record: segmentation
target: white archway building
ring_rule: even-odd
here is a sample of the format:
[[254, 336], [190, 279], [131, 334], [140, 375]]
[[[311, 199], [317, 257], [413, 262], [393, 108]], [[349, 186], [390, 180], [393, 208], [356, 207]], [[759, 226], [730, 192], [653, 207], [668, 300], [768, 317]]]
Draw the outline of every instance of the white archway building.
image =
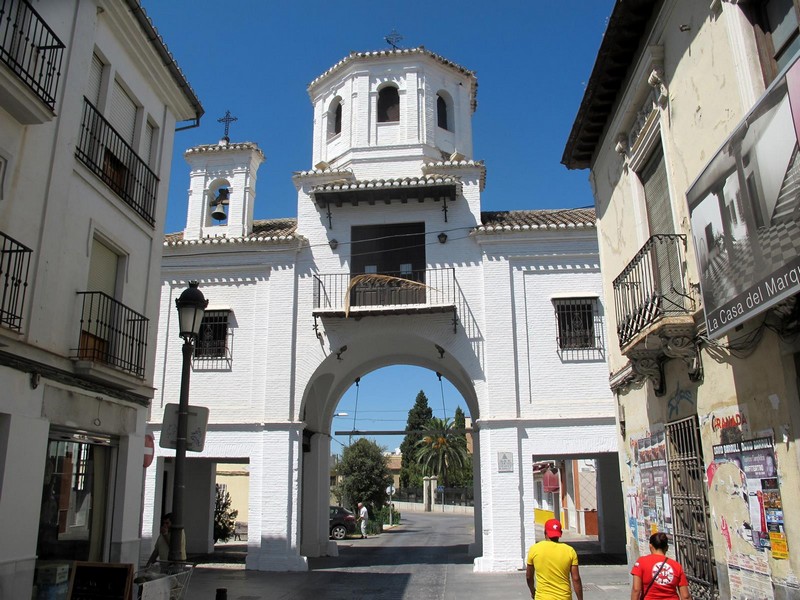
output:
[[[293, 175], [298, 194], [297, 219], [253, 221], [257, 169], [265, 158], [256, 144], [222, 142], [187, 150], [191, 176], [187, 229], [165, 240], [156, 386], [150, 426], [158, 438], [165, 404], [178, 401], [181, 360], [174, 299], [195, 278], [210, 303], [191, 381], [191, 405], [210, 408], [210, 422], [203, 452], [190, 454], [188, 470], [187, 544], [190, 552], [209, 550], [215, 462], [249, 462], [248, 569], [304, 570], [307, 557], [337, 552], [328, 535], [330, 426], [338, 401], [355, 378], [390, 364], [420, 365], [444, 374], [464, 396], [473, 420], [476, 460], [475, 569], [483, 572], [520, 569], [527, 546], [534, 542], [534, 462], [543, 458], [597, 458], [601, 541], [608, 552], [624, 549], [613, 398], [609, 390], [604, 345], [606, 333], [592, 209], [482, 213], [480, 201], [485, 178], [485, 166], [472, 155], [471, 117], [476, 107], [476, 77], [468, 70], [422, 48], [351, 54], [309, 84], [314, 111], [313, 168]], [[169, 451], [156, 448], [157, 460], [146, 479], [145, 537], [156, 534], [159, 512], [169, 509]], [[228, 189], [227, 219], [218, 224], [211, 218], [223, 186]], [[391, 274], [395, 279], [353, 278], [358, 274]]]

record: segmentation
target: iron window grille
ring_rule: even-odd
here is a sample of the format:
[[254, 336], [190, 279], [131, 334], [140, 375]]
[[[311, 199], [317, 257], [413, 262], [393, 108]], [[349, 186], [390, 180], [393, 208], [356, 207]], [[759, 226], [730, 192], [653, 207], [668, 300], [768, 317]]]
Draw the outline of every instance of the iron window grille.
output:
[[705, 469], [703, 462], [698, 420], [695, 416], [665, 425], [667, 451], [666, 455], [670, 493], [672, 500], [673, 538], [676, 558], [682, 565], [687, 576], [692, 598], [702, 600], [717, 600], [719, 596], [714, 552], [709, 527], [709, 507], [706, 494]]
[[225, 310], [213, 310], [205, 312], [201, 325], [199, 335], [195, 347], [194, 356], [196, 360], [205, 360], [224, 359], [229, 357], [228, 354], [229, 311]]
[[84, 98], [83, 116], [75, 155], [116, 194], [149, 224], [154, 226], [155, 220], [156, 195], [159, 179], [144, 161], [92, 104], [88, 99]]
[[0, 325], [20, 332], [22, 324], [22, 315], [27, 287], [32, 250], [6, 235], [0, 232]]
[[560, 350], [581, 350], [602, 349], [601, 328], [598, 323], [599, 317], [596, 298], [566, 298], [553, 300], [557, 323], [557, 342]]
[[54, 110], [65, 45], [35, 10], [27, 0], [0, 0], [0, 58], [50, 109]]
[[145, 375], [146, 349], [149, 321], [145, 316], [133, 310], [102, 292], [77, 292], [82, 299], [79, 343], [74, 355], [81, 360], [97, 362], [115, 367], [141, 378]]

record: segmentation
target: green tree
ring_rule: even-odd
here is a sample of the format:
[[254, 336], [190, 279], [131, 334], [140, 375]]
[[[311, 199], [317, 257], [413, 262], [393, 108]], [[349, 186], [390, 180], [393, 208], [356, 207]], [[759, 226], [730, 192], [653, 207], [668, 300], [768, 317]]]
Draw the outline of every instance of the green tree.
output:
[[436, 475], [440, 485], [449, 486], [449, 471], [462, 468], [465, 464], [467, 452], [465, 438], [454, 433], [454, 423], [448, 419], [431, 418], [427, 426], [428, 432], [417, 444], [417, 451], [416, 456], [417, 462], [422, 466], [424, 474]]
[[402, 455], [401, 463], [400, 482], [401, 487], [422, 487], [422, 470], [415, 457], [418, 442], [422, 439], [422, 434], [413, 432], [424, 430], [426, 426], [433, 416], [432, 410], [428, 404], [428, 400], [424, 392], [420, 390], [416, 397], [415, 403], [409, 412], [405, 430], [407, 433], [400, 447]]
[[227, 491], [223, 491], [223, 487], [216, 483], [216, 493], [213, 534], [214, 538], [214, 542], [221, 541], [227, 541], [233, 536], [235, 529], [235, 520], [238, 515], [238, 510], [231, 510], [231, 499], [230, 495]]
[[[472, 454], [467, 451], [463, 465], [459, 468], [454, 468], [449, 472], [450, 484], [455, 487], [472, 487], [473, 483], [472, 462]], [[461, 408], [457, 406], [454, 417], [454, 429], [463, 431], [466, 427], [466, 421], [465, 414]], [[466, 433], [457, 433], [456, 436], [463, 439], [465, 450], [467, 447], [467, 442]]]
[[362, 501], [366, 504], [371, 515], [375, 515], [377, 508], [383, 506], [387, 497], [385, 490], [392, 481], [383, 449], [371, 440], [361, 438], [344, 449], [338, 468], [338, 473], [343, 477], [340, 485], [342, 496], [351, 509], [355, 510], [357, 503]]

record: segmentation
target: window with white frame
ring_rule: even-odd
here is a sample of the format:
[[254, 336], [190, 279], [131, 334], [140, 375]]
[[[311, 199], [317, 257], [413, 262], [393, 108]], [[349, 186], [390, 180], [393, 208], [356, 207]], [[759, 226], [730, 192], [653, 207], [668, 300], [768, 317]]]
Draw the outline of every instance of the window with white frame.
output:
[[593, 349], [598, 349], [602, 347], [602, 340], [599, 329], [596, 323], [598, 314], [597, 298], [585, 297], [577, 297], [575, 298], [563, 298], [553, 299], [557, 324], [558, 347], [562, 350]]

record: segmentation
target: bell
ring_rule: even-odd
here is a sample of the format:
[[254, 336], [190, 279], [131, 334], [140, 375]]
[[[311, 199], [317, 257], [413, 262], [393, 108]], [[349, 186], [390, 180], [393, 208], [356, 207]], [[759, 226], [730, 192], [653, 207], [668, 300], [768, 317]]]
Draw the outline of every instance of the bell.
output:
[[211, 215], [212, 219], [219, 221], [223, 221], [227, 219], [227, 214], [223, 207], [229, 203], [229, 190], [223, 187], [218, 190], [217, 197], [210, 204], [214, 206], [214, 210]]
[[216, 205], [214, 210], [211, 215], [212, 219], [219, 221], [223, 221], [227, 219], [227, 214], [223, 207], [223, 202], [219, 201]]

